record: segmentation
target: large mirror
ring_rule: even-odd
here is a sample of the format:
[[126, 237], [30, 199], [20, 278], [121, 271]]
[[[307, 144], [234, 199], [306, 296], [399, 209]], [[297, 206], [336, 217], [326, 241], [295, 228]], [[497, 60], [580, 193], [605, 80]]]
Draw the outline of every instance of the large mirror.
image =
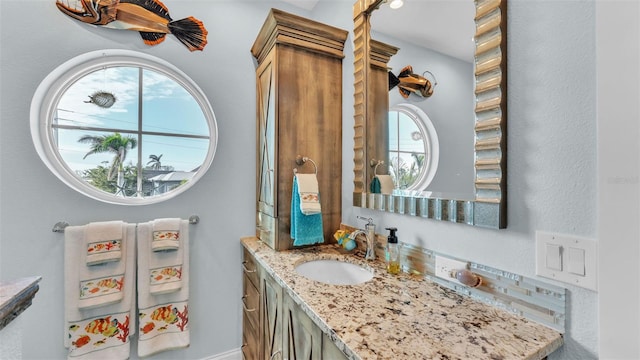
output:
[[405, 0], [402, 7], [394, 9], [395, 0], [359, 0], [354, 6], [355, 129], [354, 142], [354, 206], [490, 228], [506, 228], [506, 0], [489, 0], [431, 1]]

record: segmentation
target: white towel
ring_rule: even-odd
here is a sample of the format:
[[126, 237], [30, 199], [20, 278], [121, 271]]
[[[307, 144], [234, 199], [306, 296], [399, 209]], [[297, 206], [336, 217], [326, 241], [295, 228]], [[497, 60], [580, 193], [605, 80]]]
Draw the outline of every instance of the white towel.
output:
[[[84, 250], [79, 256], [80, 264], [71, 257], [68, 266], [76, 266], [77, 281], [75, 285], [80, 291], [77, 305], [78, 309], [88, 309], [116, 303], [123, 299], [123, 283], [128, 262], [122, 260], [122, 243], [125, 238], [123, 233], [124, 225], [123, 221], [93, 222], [83, 227], [83, 238], [81, 246]], [[114, 240], [118, 239], [117, 258], [112, 256], [106, 244]], [[133, 273], [136, 264], [132, 261], [129, 265], [129, 271]], [[99, 249], [104, 247], [105, 251], [97, 254], [90, 249]], [[135, 243], [135, 236], [129, 240]], [[98, 261], [94, 256], [98, 257], [103, 260]], [[88, 258], [93, 258], [92, 262]]]
[[[190, 345], [190, 336], [188, 322], [189, 272], [189, 238], [188, 233], [189, 225], [188, 220], [180, 220], [180, 234], [181, 244], [177, 251], [154, 252], [151, 248], [151, 244], [153, 237], [153, 222], [143, 223], [138, 224], [137, 236], [138, 248], [138, 294], [139, 322], [138, 356], [148, 356], [162, 351], [186, 347]], [[158, 292], [152, 293], [152, 288], [169, 290], [172, 286], [172, 292]], [[179, 287], [174, 287], [177, 282]]]
[[107, 222], [97, 222], [88, 224], [85, 228], [85, 239], [87, 244], [86, 249], [87, 253], [86, 264], [91, 266], [113, 261], [119, 261], [121, 257], [121, 253], [123, 229], [123, 221], [109, 221]]
[[314, 174], [295, 174], [298, 185], [298, 192], [300, 196], [300, 206], [301, 212], [305, 215], [312, 215], [321, 213], [321, 208], [319, 196], [319, 188], [316, 175]]
[[[130, 336], [135, 334], [135, 318], [136, 314], [135, 297], [135, 258], [135, 224], [123, 224], [124, 232], [122, 238], [121, 261], [92, 266], [86, 266], [87, 249], [85, 235], [87, 226], [68, 226], [65, 230], [65, 263], [64, 267], [65, 313], [65, 333], [64, 344], [69, 350], [68, 359], [86, 359], [105, 358], [117, 360], [130, 358]], [[120, 299], [114, 303], [105, 300], [116, 297]], [[106, 295], [92, 297], [90, 296], [104, 291]], [[92, 304], [92, 307], [80, 307], [80, 303]], [[115, 274], [120, 276], [110, 276]]]
[[383, 194], [387, 195], [392, 193], [394, 188], [394, 184], [393, 179], [390, 175], [375, 175], [378, 180], [380, 184], [380, 193]]
[[153, 239], [151, 247], [153, 251], [178, 250], [180, 243], [180, 225], [181, 219], [177, 218], [168, 218], [166, 219], [157, 219], [153, 221]]

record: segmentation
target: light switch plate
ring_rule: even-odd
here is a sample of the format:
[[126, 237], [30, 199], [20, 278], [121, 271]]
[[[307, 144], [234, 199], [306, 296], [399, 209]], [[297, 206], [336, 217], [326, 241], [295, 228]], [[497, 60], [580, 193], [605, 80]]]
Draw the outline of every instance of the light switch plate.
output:
[[[597, 241], [587, 238], [569, 235], [536, 231], [536, 275], [597, 291]], [[559, 260], [557, 257], [559, 248]]]
[[545, 264], [546, 268], [551, 270], [562, 271], [562, 248], [559, 244], [555, 244], [545, 243], [545, 257], [546, 255]]

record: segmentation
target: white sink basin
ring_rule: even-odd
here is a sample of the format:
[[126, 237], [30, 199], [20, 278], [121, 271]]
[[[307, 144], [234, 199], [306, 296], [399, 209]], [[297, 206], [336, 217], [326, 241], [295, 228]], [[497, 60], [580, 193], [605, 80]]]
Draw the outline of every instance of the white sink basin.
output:
[[331, 259], [318, 259], [304, 262], [296, 266], [296, 272], [301, 275], [310, 279], [328, 284], [337, 285], [354, 285], [366, 282], [373, 278], [373, 270], [351, 263], [343, 261]]

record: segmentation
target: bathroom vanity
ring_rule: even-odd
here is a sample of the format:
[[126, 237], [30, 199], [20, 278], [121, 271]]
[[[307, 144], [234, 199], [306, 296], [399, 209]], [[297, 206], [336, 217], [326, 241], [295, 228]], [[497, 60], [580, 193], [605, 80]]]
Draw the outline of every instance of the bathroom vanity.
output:
[[[243, 340], [242, 351], [244, 359], [328, 359], [337, 360], [349, 358], [336, 345], [332, 339], [316, 324], [297, 301], [288, 293], [270, 270], [256, 260], [253, 253], [247, 245], [243, 252]], [[263, 243], [256, 239], [252, 239], [257, 242]]]
[[[405, 273], [396, 276], [386, 273], [383, 260], [365, 261], [360, 250], [353, 254], [345, 254], [338, 245], [325, 245], [285, 251], [275, 251], [254, 236], [241, 239], [243, 247], [244, 288], [243, 307], [243, 354], [246, 359], [456, 359], [500, 358], [505, 359], [542, 359], [564, 344], [561, 333], [548, 327], [458, 294], [422, 277]], [[356, 264], [373, 271], [373, 279], [356, 285], [333, 285], [311, 280], [297, 273], [296, 266], [304, 262], [322, 258], [333, 259]]]

